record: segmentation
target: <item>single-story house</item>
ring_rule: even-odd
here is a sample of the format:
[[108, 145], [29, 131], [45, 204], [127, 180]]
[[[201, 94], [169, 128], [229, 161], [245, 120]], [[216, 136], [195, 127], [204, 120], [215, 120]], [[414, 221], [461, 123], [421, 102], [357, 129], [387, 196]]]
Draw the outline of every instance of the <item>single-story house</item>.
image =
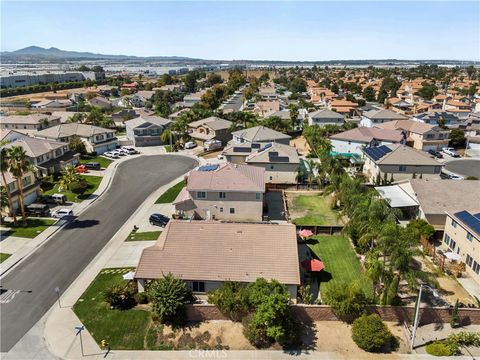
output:
[[282, 133], [271, 129], [264, 126], [256, 126], [250, 128], [239, 130], [232, 133], [233, 139], [228, 143], [231, 144], [254, 143], [267, 143], [276, 142], [284, 144], [289, 145], [290, 140], [291, 136]]
[[108, 110], [112, 108], [112, 104], [111, 101], [105, 98], [100, 96], [97, 96], [89, 100], [89, 104], [92, 106], [97, 107], [103, 110]]
[[24, 115], [18, 115], [0, 116], [0, 129], [10, 129], [21, 130], [24, 132], [23, 130], [30, 130], [34, 133], [43, 129], [60, 124], [60, 117], [38, 113], [34, 114]]

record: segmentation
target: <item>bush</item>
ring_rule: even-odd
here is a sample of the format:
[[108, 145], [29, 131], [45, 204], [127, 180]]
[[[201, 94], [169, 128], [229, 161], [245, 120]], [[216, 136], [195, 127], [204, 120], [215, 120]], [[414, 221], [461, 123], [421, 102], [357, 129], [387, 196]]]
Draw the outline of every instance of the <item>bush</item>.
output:
[[134, 298], [138, 304], [148, 304], [149, 302], [149, 297], [147, 293], [145, 292], [140, 293], [140, 292], [136, 294], [135, 294]]
[[103, 292], [104, 299], [112, 308], [117, 309], [122, 309], [120, 310], [128, 309], [135, 306], [136, 302], [134, 296], [135, 290], [132, 286], [128, 285], [124, 286], [120, 285], [114, 285]]
[[455, 343], [442, 341], [434, 341], [426, 346], [426, 352], [431, 355], [436, 356], [451, 356], [455, 355], [458, 351], [458, 347]]
[[169, 273], [162, 278], [155, 281], [149, 286], [149, 296], [152, 303], [152, 308], [154, 312], [158, 317], [159, 321], [163, 323], [169, 323], [175, 325], [181, 325], [185, 323], [185, 305], [193, 300], [191, 291], [183, 280], [176, 278], [173, 274]]
[[80, 182], [75, 182], [70, 185], [70, 191], [75, 194], [80, 195], [82, 195], [88, 188], [88, 183], [85, 181], [78, 181]]
[[450, 324], [452, 328], [455, 328], [459, 326], [460, 324], [458, 315], [459, 307], [459, 300], [457, 299], [455, 303], [454, 307], [452, 311], [451, 319]]
[[253, 313], [243, 319], [243, 325], [244, 329], [243, 332], [248, 341], [257, 348], [265, 348], [270, 346], [273, 342], [271, 338], [267, 335], [265, 326], [258, 326], [253, 320]]
[[368, 300], [360, 287], [355, 283], [353, 282], [349, 284], [336, 283], [328, 284], [330, 285], [326, 290], [322, 297], [326, 304], [330, 305], [335, 314], [340, 318], [349, 321], [359, 316], [364, 313], [365, 309], [368, 304]]
[[249, 310], [248, 293], [246, 287], [239, 283], [227, 281], [218, 289], [208, 294], [208, 302], [216, 305], [220, 311], [234, 321], [241, 321], [243, 317], [247, 314]]
[[376, 352], [387, 351], [398, 345], [396, 340], [388, 328], [377, 314], [372, 314], [370, 315], [364, 315], [358, 318], [353, 322], [352, 329], [352, 338], [357, 345], [362, 349], [369, 352]]
[[447, 338], [447, 342], [451, 343], [455, 343], [457, 345], [469, 347], [468, 346], [480, 347], [480, 332], [476, 332], [460, 331], [462, 332], [454, 333], [450, 334]]

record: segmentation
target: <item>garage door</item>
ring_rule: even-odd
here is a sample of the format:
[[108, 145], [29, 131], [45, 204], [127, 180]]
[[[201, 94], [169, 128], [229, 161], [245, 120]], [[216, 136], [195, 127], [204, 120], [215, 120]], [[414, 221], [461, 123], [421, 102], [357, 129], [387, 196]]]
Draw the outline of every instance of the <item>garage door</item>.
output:
[[35, 192], [33, 192], [25, 196], [24, 201], [25, 206], [30, 204], [34, 202], [37, 198], [37, 193]]

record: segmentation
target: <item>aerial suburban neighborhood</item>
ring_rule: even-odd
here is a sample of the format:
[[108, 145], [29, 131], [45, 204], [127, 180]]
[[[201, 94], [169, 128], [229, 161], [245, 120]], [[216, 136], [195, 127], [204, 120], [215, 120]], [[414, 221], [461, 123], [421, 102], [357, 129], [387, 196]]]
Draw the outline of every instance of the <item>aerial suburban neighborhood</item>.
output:
[[[480, 10], [477, 2], [394, 2], [264, 2], [201, 2], [189, 3], [149, 2], [148, 7], [130, 2], [97, 2], [95, 14], [79, 1], [23, 3], [2, 2], [0, 93], [1, 206], [0, 211], [0, 350], [2, 359], [291, 359], [428, 359], [438, 357], [473, 359], [480, 357]], [[440, 47], [415, 35], [427, 26], [452, 47]], [[354, 15], [360, 13], [383, 20], [366, 24]], [[399, 33], [392, 26], [400, 19], [411, 27]], [[441, 25], [448, 21], [459, 25], [448, 29]], [[46, 20], [38, 23], [33, 14]]]

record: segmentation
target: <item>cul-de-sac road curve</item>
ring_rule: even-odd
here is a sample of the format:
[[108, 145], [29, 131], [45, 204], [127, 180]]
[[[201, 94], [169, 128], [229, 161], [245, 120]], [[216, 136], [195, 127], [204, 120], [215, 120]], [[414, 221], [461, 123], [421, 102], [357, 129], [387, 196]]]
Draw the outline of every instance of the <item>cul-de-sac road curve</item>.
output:
[[78, 276], [151, 193], [193, 168], [197, 163], [193, 158], [171, 155], [161, 156], [146, 156], [135, 158], [120, 164], [108, 190], [76, 219], [58, 232], [33, 254], [14, 269], [1, 280], [3, 289], [21, 290], [12, 301], [0, 305], [1, 328], [0, 332], [1, 352], [8, 352], [38, 320], [43, 316], [56, 300], [55, 287], [59, 287], [63, 292]]

